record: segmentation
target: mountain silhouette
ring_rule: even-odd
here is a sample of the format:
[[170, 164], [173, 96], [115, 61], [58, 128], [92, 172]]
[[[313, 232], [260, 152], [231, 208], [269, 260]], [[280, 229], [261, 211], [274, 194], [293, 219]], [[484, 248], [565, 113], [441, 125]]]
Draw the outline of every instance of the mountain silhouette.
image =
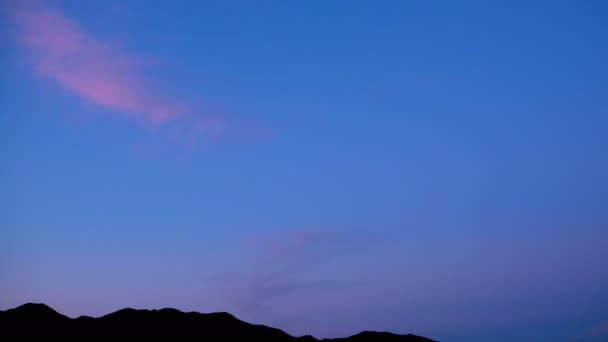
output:
[[[128, 308], [97, 318], [83, 316], [73, 319], [63, 315], [43, 304], [28, 303], [15, 308], [0, 312], [0, 340], [24, 339], [38, 337], [66, 339], [71, 338], [88, 339], [102, 337], [116, 339], [140, 339], [145, 338], [166, 340], [199, 341], [284, 341], [311, 342], [320, 341], [311, 336], [294, 337], [278, 329], [261, 325], [250, 324], [224, 312], [204, 314], [196, 312], [182, 312], [178, 310], [167, 308], [159, 310], [137, 310]], [[431, 342], [435, 341], [423, 337], [412, 335], [400, 335], [384, 332], [365, 331], [351, 337], [321, 340], [327, 342]]]

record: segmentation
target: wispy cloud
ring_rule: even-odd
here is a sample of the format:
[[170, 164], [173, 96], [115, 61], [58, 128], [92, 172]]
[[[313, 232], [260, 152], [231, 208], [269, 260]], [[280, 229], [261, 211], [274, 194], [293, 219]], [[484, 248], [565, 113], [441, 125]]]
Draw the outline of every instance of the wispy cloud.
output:
[[321, 281], [310, 277], [306, 275], [316, 272], [339, 252], [338, 234], [326, 229], [312, 229], [310, 230], [293, 230], [265, 237], [256, 236], [243, 239], [243, 248], [249, 261], [245, 270], [233, 276], [235, 286], [225, 289], [227, 295], [239, 311], [255, 314], [271, 304], [272, 300], [279, 298], [284, 300], [299, 291], [310, 289], [318, 290], [335, 284], [329, 279], [325, 278]]
[[216, 113], [205, 113], [195, 108], [191, 108], [186, 102], [167, 92], [158, 92], [158, 87], [144, 70], [155, 57], [137, 55], [107, 43], [88, 31], [75, 20], [69, 17], [58, 8], [52, 7], [43, 1], [10, 1], [3, 7], [12, 18], [14, 23], [14, 40], [27, 56], [27, 61], [37, 75], [54, 81], [63, 88], [93, 104], [111, 111], [117, 115], [133, 120], [145, 125], [162, 128], [163, 135], [170, 141], [189, 146], [204, 144], [226, 131], [226, 121]]
[[586, 335], [590, 338], [598, 339], [600, 338], [604, 339], [601, 341], [608, 341], [608, 319], [604, 319], [594, 324], [586, 330], [585, 335]]
[[41, 75], [52, 79], [65, 88], [94, 103], [135, 118], [154, 123], [163, 123], [181, 114], [185, 109], [182, 104], [165, 98], [161, 95], [152, 93], [147, 87], [145, 79], [140, 73], [143, 62], [129, 53], [112, 47], [99, 40], [57, 9], [43, 5], [41, 2], [30, 2], [23, 4], [14, 4], [9, 7], [17, 25], [17, 42], [31, 53], [34, 68]]
[[[224, 267], [212, 280], [204, 282], [206, 289], [211, 282], [216, 284], [218, 293], [223, 293], [227, 309], [248, 320], [281, 327], [292, 335], [311, 334], [310, 326], [316, 326], [320, 336], [341, 336], [356, 333], [362, 326], [360, 319], [366, 315], [362, 309], [371, 305], [375, 308], [382, 306], [378, 304], [379, 293], [384, 290], [384, 279], [369, 279], [369, 275], [380, 275], [382, 270], [374, 271], [383, 256], [377, 253], [386, 237], [378, 236], [375, 231], [364, 231], [335, 226], [297, 229], [285, 229], [273, 232], [259, 231], [242, 239], [235, 254], [225, 256], [233, 266]], [[335, 315], [343, 320], [341, 325], [330, 324], [318, 315], [322, 312], [324, 317]], [[348, 311], [353, 312], [362, 311], [357, 315], [343, 316]], [[375, 326], [367, 325], [373, 330]]]

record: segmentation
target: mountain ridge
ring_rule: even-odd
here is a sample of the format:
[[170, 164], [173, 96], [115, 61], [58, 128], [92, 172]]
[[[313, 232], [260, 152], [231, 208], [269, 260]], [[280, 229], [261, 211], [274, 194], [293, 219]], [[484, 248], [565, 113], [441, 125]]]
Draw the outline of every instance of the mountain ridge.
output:
[[150, 310], [142, 309], [124, 308], [97, 318], [86, 316], [71, 318], [58, 312], [46, 304], [38, 303], [27, 303], [20, 306], [0, 312], [0, 340], [4, 337], [20, 337], [93, 338], [97, 337], [118, 338], [139, 338], [146, 337], [179, 339], [184, 340], [225, 341], [236, 339], [242, 341], [283, 341], [312, 342], [316, 341], [331, 342], [364, 342], [368, 341], [389, 342], [437, 342], [427, 338], [410, 334], [400, 335], [387, 332], [364, 331], [348, 337], [328, 339], [318, 339], [310, 335], [295, 337], [279, 329], [258, 324], [251, 324], [241, 320], [227, 312], [203, 313], [195, 312], [185, 312], [171, 308], [154, 309]]

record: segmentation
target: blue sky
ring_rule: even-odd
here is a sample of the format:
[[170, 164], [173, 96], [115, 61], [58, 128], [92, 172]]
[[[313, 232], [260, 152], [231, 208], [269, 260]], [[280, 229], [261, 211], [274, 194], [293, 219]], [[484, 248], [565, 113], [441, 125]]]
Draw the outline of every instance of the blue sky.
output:
[[141, 308], [173, 307], [203, 312], [228, 311], [245, 320], [275, 326], [292, 334], [334, 338], [370, 329], [419, 334], [443, 341], [573, 341], [600, 341], [608, 336], [608, 133], [608, 46], [607, 5], [600, 1], [465, 1], [451, 4], [425, 1], [103, 1], [3, 1], [0, 25], [0, 190], [0, 310], [30, 301], [44, 302], [69, 315], [102, 315], [126, 306]]

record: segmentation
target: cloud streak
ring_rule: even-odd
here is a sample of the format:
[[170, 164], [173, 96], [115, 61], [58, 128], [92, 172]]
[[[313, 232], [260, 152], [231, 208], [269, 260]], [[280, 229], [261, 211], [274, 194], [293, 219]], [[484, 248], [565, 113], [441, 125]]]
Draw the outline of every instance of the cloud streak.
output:
[[223, 116], [192, 107], [184, 101], [167, 92], [158, 91], [158, 85], [144, 72], [154, 59], [146, 56], [137, 56], [130, 52], [107, 43], [84, 28], [57, 8], [52, 7], [43, 1], [9, 1], [2, 6], [14, 24], [11, 36], [26, 55], [28, 63], [38, 76], [51, 80], [64, 89], [97, 106], [110, 111], [116, 115], [137, 122], [142, 125], [162, 129], [160, 133], [167, 143], [180, 145], [190, 149], [210, 144], [222, 136], [230, 135], [231, 140], [246, 138], [260, 130], [248, 124], [227, 121]]
[[17, 26], [17, 43], [31, 53], [35, 70], [42, 76], [52, 79], [68, 90], [91, 102], [147, 123], [158, 124], [169, 121], [183, 113], [184, 109], [182, 104], [166, 99], [147, 88], [147, 82], [139, 71], [145, 63], [128, 53], [109, 46], [85, 30], [57, 9], [31, 2], [24, 4], [14, 4], [9, 8]]
[[236, 287], [225, 289], [227, 295], [239, 311], [250, 314], [258, 314], [265, 307], [272, 304], [273, 299], [290, 297], [305, 290], [324, 288], [335, 285], [332, 281], [321, 282], [310, 278], [310, 272], [315, 273], [320, 266], [340, 253], [336, 247], [336, 233], [323, 229], [311, 229], [309, 230], [293, 230], [270, 236], [260, 237], [249, 237], [243, 240], [243, 248], [247, 251], [249, 263], [244, 272], [233, 274]]
[[600, 321], [589, 327], [585, 333], [588, 337], [596, 339], [602, 338], [605, 340], [603, 341], [608, 340], [608, 319], [603, 319], [605, 320]]

